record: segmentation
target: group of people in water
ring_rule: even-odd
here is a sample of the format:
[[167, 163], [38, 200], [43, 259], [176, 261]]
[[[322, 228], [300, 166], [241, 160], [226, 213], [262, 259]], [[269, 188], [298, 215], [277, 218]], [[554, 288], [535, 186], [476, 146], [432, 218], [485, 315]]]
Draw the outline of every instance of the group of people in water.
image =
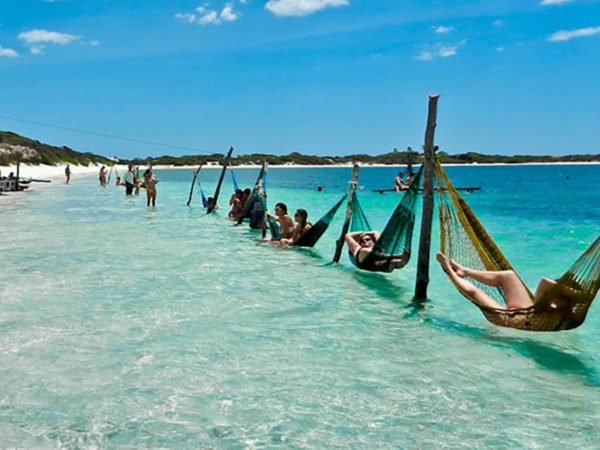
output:
[[282, 247], [287, 247], [295, 244], [312, 228], [312, 224], [308, 220], [308, 212], [301, 208], [296, 210], [293, 220], [288, 214], [288, 208], [286, 204], [281, 202], [275, 204], [274, 210], [274, 214], [267, 211], [265, 212], [260, 198], [265, 199], [266, 196], [260, 186], [256, 186], [256, 195], [254, 196], [249, 188], [236, 190], [229, 200], [230, 211], [228, 213], [228, 219], [237, 221], [242, 218], [250, 218], [250, 226], [256, 228], [262, 227], [266, 218], [265, 215], [273, 221], [277, 227], [277, 231], [276, 236], [272, 237], [271, 241]]
[[[141, 188], [146, 189], [148, 207], [155, 207], [156, 203], [157, 191], [156, 186], [159, 182], [151, 168], [149, 168], [144, 172], [143, 177], [140, 177], [139, 168], [129, 164], [123, 179], [116, 173], [115, 182], [115, 186], [125, 186], [125, 196], [138, 195]], [[106, 187], [108, 184], [107, 177], [109, 174], [107, 169], [104, 165], [100, 168], [99, 175], [99, 182], [101, 187]]]
[[[500, 271], [482, 271], [466, 267], [438, 252], [436, 259], [454, 284], [480, 305], [488, 308], [513, 310], [531, 307], [557, 281], [542, 278], [532, 299], [519, 277], [512, 270]], [[264, 211], [262, 202], [257, 199], [266, 197], [259, 184], [255, 189], [258, 195], [254, 197], [251, 189], [236, 189], [229, 200], [228, 219], [239, 220], [243, 214], [257, 228], [264, 226], [265, 215], [278, 225], [278, 235], [269, 240], [281, 247], [293, 246], [314, 226], [308, 219], [308, 211], [299, 207], [295, 212], [293, 218], [288, 215], [288, 206], [281, 202], [275, 204], [274, 213]], [[350, 253], [360, 268], [371, 271], [388, 272], [406, 266], [410, 257], [410, 250], [405, 250], [401, 255], [387, 255], [378, 253], [376, 258], [371, 257], [374, 251], [378, 252], [376, 245], [380, 237], [379, 232], [372, 230], [347, 233], [344, 238]], [[144, 172], [143, 178], [139, 176], [139, 169], [130, 163], [123, 179], [117, 175], [115, 185], [125, 187], [125, 196], [138, 195], [140, 188], [145, 188], [147, 195], [147, 206], [155, 207], [157, 193], [156, 186], [159, 182], [150, 167]], [[505, 292], [506, 306], [499, 304], [468, 279], [490, 286], [500, 288]], [[408, 189], [415, 175], [410, 164], [404, 172], [400, 172], [395, 179], [395, 191], [400, 192]], [[107, 187], [107, 166], [102, 166], [99, 172], [100, 187]], [[70, 182], [71, 172], [68, 164], [65, 169], [66, 184]], [[209, 204], [214, 199], [209, 197]]]

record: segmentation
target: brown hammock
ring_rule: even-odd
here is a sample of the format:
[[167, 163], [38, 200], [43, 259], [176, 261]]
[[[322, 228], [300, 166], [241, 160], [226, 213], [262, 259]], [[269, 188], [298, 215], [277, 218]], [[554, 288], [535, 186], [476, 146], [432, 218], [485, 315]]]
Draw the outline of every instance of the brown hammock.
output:
[[[456, 286], [463, 296], [479, 307], [486, 319], [495, 325], [531, 331], [556, 331], [573, 329], [581, 325], [584, 321], [590, 306], [600, 288], [600, 235], [562, 277], [528, 308], [510, 310], [493, 308], [480, 304]], [[438, 184], [440, 229], [441, 233], [441, 250], [446, 256], [474, 269], [490, 271], [514, 270], [473, 212], [451, 183], [441, 164], [436, 161], [436, 180]], [[469, 280], [496, 301], [505, 303], [502, 289], [485, 285], [474, 280]], [[526, 286], [532, 301], [535, 297]]]

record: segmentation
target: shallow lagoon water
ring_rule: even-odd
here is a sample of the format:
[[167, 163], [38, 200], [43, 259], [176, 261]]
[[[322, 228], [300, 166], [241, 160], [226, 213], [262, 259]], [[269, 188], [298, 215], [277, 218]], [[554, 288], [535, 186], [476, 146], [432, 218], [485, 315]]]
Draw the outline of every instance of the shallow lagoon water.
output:
[[[358, 272], [343, 255], [340, 266], [329, 265], [342, 221], [343, 210], [314, 250], [281, 250], [259, 242], [259, 236], [245, 227], [235, 227], [224, 218], [226, 208], [208, 217], [199, 205], [197, 191], [193, 207], [185, 207], [191, 179], [191, 170], [159, 171], [157, 209], [145, 208], [145, 195], [126, 199], [120, 187], [99, 188], [95, 177], [75, 178], [70, 186], [56, 182], [19, 195], [0, 198], [0, 233], [2, 256], [0, 279], [0, 447], [47, 448], [512, 448], [597, 448], [600, 427], [600, 305], [594, 304], [583, 327], [569, 332], [539, 334], [496, 328], [454, 290], [436, 265], [431, 266], [430, 300], [420, 307], [412, 303], [416, 257], [407, 268], [389, 275]], [[503, 166], [499, 167], [452, 167], [447, 170], [457, 186], [482, 186], [482, 191], [464, 195], [526, 282], [534, 287], [540, 276], [556, 277], [566, 270], [600, 232], [600, 166]], [[351, 169], [284, 169], [270, 169], [268, 179], [269, 200], [307, 209], [314, 221], [345, 192]], [[396, 168], [364, 168], [360, 173], [361, 201], [374, 226], [382, 228], [399, 197], [369, 192], [391, 184]], [[204, 190], [213, 191], [218, 170], [201, 171]], [[235, 170], [241, 186], [251, 186], [257, 170]], [[227, 174], [220, 204], [225, 205], [233, 187]], [[417, 250], [418, 226], [413, 251]]]

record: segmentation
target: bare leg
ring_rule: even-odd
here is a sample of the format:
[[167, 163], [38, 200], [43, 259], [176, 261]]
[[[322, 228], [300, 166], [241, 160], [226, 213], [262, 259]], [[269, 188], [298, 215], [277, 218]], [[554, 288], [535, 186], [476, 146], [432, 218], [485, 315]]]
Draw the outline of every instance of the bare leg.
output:
[[459, 276], [457, 274], [447, 258], [443, 254], [439, 253], [436, 256], [437, 261], [439, 262], [443, 269], [448, 275], [455, 286], [477, 304], [484, 307], [496, 309], [504, 309], [504, 306], [498, 303], [470, 282]]
[[403, 268], [408, 263], [410, 256], [410, 251], [406, 250], [405, 250], [402, 255], [398, 257], [391, 260], [390, 263], [391, 268], [396, 269]]
[[535, 294], [535, 299], [538, 300], [541, 298], [548, 289], [557, 284], [556, 280], [551, 280], [547, 278], [542, 278], [539, 283], [536, 289]]
[[461, 265], [453, 260], [449, 260], [450, 264], [452, 268], [458, 276], [463, 277], [468, 277], [480, 282], [489, 286], [496, 287], [502, 286], [502, 279], [506, 271], [482, 271], [469, 268]]
[[530, 307], [533, 303], [527, 289], [517, 275], [512, 270], [496, 271], [480, 271], [465, 267], [459, 264], [455, 261], [450, 261], [450, 265], [455, 272], [460, 277], [468, 277], [480, 282], [489, 286], [503, 288], [505, 299], [507, 309], [518, 309]]

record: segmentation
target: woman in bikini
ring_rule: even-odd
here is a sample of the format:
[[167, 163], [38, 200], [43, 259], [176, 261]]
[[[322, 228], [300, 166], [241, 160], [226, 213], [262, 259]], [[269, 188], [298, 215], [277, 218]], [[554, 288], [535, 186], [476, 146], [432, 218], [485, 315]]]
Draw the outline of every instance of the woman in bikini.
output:
[[[511, 310], [529, 308], [551, 287], [555, 285], [556, 281], [545, 278], [541, 279], [537, 287], [533, 300], [529, 297], [529, 292], [519, 277], [512, 270], [496, 271], [482, 271], [469, 268], [461, 265], [439, 252], [436, 257], [442, 268], [448, 275], [457, 288], [476, 303], [484, 307], [495, 309], [504, 309]], [[504, 294], [506, 306], [501, 305], [490, 297], [482, 290], [465, 278], [470, 278], [491, 287], [501, 288]]]
[[146, 189], [147, 197], [147, 207], [155, 207], [157, 193], [156, 189], [156, 185], [159, 181], [153, 174], [152, 169], [147, 169], [144, 174], [144, 185]]
[[294, 229], [292, 237], [288, 239], [284, 238], [280, 240], [279, 246], [283, 248], [293, 245], [309, 230], [312, 228], [312, 224], [307, 220], [308, 214], [305, 209], [298, 209], [294, 215], [294, 220], [296, 221], [296, 225]]
[[396, 269], [404, 267], [408, 262], [410, 254], [410, 250], [405, 250], [401, 255], [392, 255], [380, 254], [375, 258], [366, 259], [371, 254], [380, 236], [379, 232], [375, 231], [361, 231], [349, 233], [345, 235], [345, 240], [348, 246], [350, 252], [356, 261], [358, 267], [364, 270], [380, 272], [390, 272]]

